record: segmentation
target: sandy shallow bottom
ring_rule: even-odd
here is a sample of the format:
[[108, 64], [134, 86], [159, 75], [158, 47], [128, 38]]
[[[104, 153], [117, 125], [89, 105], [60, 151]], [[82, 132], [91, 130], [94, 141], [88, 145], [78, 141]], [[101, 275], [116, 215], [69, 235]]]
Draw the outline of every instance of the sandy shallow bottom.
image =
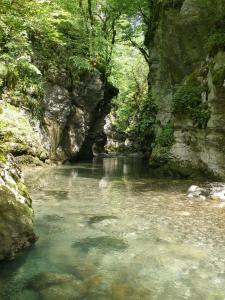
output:
[[40, 238], [34, 246], [21, 254], [16, 261], [0, 264], [0, 300], [68, 299], [121, 300], [155, 299], [160, 300], [189, 299], [204, 300], [211, 299], [220, 300], [225, 299], [225, 209], [219, 208], [215, 202], [190, 201], [185, 194], [192, 181], [149, 178], [145, 165], [140, 160], [121, 158], [107, 158], [102, 160], [68, 166], [29, 171], [25, 176], [32, 195], [35, 212], [35, 228]]

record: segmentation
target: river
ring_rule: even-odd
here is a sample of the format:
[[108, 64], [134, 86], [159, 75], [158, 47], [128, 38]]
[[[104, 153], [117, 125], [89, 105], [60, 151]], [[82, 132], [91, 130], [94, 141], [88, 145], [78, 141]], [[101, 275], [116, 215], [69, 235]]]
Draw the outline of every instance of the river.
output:
[[225, 300], [225, 210], [218, 208], [214, 202], [206, 201], [192, 201], [186, 197], [186, 192], [192, 182], [188, 180], [174, 180], [166, 178], [156, 178], [149, 176], [147, 163], [137, 159], [121, 158], [106, 158], [87, 163], [80, 163], [73, 165], [30, 170], [26, 172], [26, 182], [32, 195], [35, 214], [35, 230], [40, 237], [35, 245], [21, 253], [15, 261], [0, 264], [0, 300], [71, 300], [75, 299], [86, 300], [164, 300], [188, 299], [197, 300]]

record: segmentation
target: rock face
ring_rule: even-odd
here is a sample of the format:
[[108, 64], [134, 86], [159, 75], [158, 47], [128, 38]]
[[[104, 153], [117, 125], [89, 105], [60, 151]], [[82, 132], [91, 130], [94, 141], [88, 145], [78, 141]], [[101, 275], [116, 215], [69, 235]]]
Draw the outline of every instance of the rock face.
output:
[[0, 260], [13, 258], [18, 251], [30, 245], [31, 242], [35, 240], [32, 221], [33, 213], [31, 206], [31, 200], [23, 183], [21, 172], [16, 163], [20, 165], [41, 165], [49, 160], [63, 162], [67, 160], [73, 160], [77, 158], [90, 158], [94, 154], [102, 151], [106, 141], [106, 137], [103, 131], [105, 116], [110, 112], [110, 101], [118, 92], [113, 86], [108, 83], [104, 82], [100, 73], [98, 71], [83, 75], [78, 82], [72, 84], [70, 79], [62, 75], [62, 78], [53, 82], [48, 82], [45, 87], [45, 95], [43, 101], [43, 114], [40, 118], [32, 116], [26, 108], [20, 107], [16, 107], [3, 100], [0, 103]]
[[150, 45], [152, 66], [150, 75], [151, 91], [158, 107], [156, 134], [156, 138], [170, 126], [173, 130], [173, 139], [169, 146], [155, 144], [151, 160], [152, 164], [173, 174], [177, 173], [186, 176], [190, 176], [197, 172], [201, 172], [221, 178], [225, 178], [225, 157], [224, 153], [225, 133], [225, 46], [224, 35], [225, 17], [224, 13], [225, 5], [224, 0], [183, 0], [166, 6], [163, 12], [155, 35], [153, 49]]
[[26, 110], [19, 108], [2, 101], [0, 104], [0, 153], [8, 154], [10, 153], [14, 155], [17, 163], [22, 164], [37, 165], [41, 165], [48, 157], [48, 153], [46, 148], [43, 144], [43, 138], [40, 126], [40, 122], [32, 117]]
[[79, 82], [68, 85], [66, 83], [49, 83], [45, 86], [44, 109], [44, 125], [46, 129], [50, 147], [50, 153], [51, 159], [64, 161], [67, 160], [74, 160], [78, 158], [90, 158], [95, 153], [101, 152], [106, 142], [106, 137], [103, 130], [105, 116], [109, 113], [111, 100], [118, 92], [113, 86], [108, 83], [104, 83], [101, 74], [97, 71], [91, 74], [89, 73], [82, 76]]
[[119, 132], [118, 131], [113, 123], [114, 123], [114, 118], [112, 115], [108, 115], [105, 119], [104, 132], [106, 134], [107, 138], [107, 143], [105, 147], [109, 154], [111, 155], [121, 153], [128, 155], [135, 154], [143, 155], [144, 154], [140, 151], [143, 150], [140, 145], [135, 139], [131, 139], [127, 134]]
[[8, 156], [8, 162], [1, 162], [0, 165], [0, 261], [4, 259], [13, 259], [18, 251], [27, 247], [33, 242], [35, 241], [36, 237], [33, 231], [33, 211], [31, 207], [31, 200], [24, 184], [21, 171], [14, 163], [12, 156]]

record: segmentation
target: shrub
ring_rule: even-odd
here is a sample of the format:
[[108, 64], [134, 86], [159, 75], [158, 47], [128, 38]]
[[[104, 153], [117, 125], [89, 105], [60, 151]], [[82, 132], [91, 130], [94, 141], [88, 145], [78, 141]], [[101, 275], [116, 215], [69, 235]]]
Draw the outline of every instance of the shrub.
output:
[[218, 32], [209, 36], [207, 45], [208, 45], [209, 50], [211, 54], [212, 55], [216, 54], [219, 50], [225, 51], [225, 32]]
[[207, 93], [206, 87], [198, 81], [195, 74], [190, 75], [184, 83], [179, 86], [174, 94], [173, 103], [174, 112], [180, 115], [184, 114], [188, 114], [191, 118], [196, 126], [200, 128], [206, 128], [208, 121], [210, 117], [210, 112], [207, 103], [203, 103], [202, 96], [203, 93]]
[[169, 122], [167, 125], [163, 126], [161, 132], [156, 139], [156, 143], [161, 146], [164, 147], [171, 147], [173, 145], [174, 141], [174, 129], [171, 123]]
[[224, 85], [225, 79], [225, 65], [220, 68], [216, 70], [213, 70], [212, 76], [213, 78], [212, 77], [213, 81], [213, 84], [218, 87], [222, 87]]

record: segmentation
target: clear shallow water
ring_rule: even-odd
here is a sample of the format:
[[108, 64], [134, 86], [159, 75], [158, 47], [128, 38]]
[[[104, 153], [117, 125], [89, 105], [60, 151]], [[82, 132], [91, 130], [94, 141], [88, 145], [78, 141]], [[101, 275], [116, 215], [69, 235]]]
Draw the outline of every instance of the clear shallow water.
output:
[[0, 264], [0, 300], [35, 300], [39, 299], [50, 300], [66, 299], [101, 300], [149, 300], [153, 299], [160, 300], [189, 299], [204, 300], [211, 299], [220, 300], [225, 299], [225, 210], [217, 208], [214, 202], [192, 202], [185, 197], [185, 191], [193, 183], [189, 181], [149, 178], [145, 164], [137, 160], [127, 159], [108, 158], [101, 161], [31, 171], [27, 172], [27, 183], [32, 194], [35, 213], [35, 228], [40, 238], [34, 246], [21, 254], [16, 261]]

